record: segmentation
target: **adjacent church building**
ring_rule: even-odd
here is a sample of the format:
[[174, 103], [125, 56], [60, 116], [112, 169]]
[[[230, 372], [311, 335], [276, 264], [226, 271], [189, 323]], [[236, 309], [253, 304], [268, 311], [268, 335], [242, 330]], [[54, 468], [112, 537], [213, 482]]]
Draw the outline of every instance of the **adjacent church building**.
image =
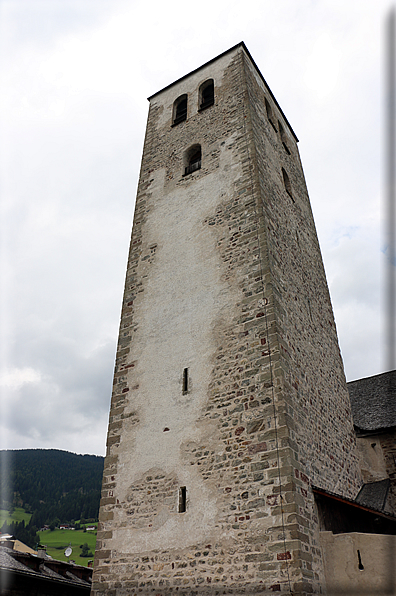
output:
[[[383, 595], [394, 580], [387, 572], [389, 553], [395, 546], [395, 473], [394, 428], [387, 420], [386, 404], [378, 427], [369, 426], [359, 414], [370, 399], [370, 388], [355, 392], [351, 408], [330, 298], [295, 133], [243, 42], [149, 97], [150, 105], [126, 276], [112, 396], [92, 592], [94, 596], [254, 594], [261, 593], [306, 594], [359, 593], [361, 577], [373, 578], [366, 551], [372, 549]], [[394, 392], [394, 375], [388, 375], [384, 391]], [[339, 536], [350, 536], [349, 542], [335, 542]]]

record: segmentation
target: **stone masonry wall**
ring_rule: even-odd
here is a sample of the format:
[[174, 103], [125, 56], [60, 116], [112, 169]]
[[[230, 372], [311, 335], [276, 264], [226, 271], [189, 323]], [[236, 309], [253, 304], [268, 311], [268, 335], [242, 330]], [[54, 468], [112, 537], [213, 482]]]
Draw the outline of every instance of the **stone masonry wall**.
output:
[[[323, 574], [310, 481], [330, 490], [340, 478], [339, 491], [351, 496], [359, 483], [350, 438], [348, 403], [331, 306], [297, 149], [287, 123], [282, 121], [290, 154], [286, 156], [264, 110], [263, 95], [270, 99], [241, 45], [151, 98], [127, 271], [111, 406], [92, 594], [96, 596], [181, 593], [200, 594], [306, 593], [318, 590]], [[183, 177], [183, 153], [197, 142], [202, 146], [202, 169]], [[198, 113], [198, 86], [208, 78], [215, 80], [215, 105]], [[172, 127], [172, 102], [184, 92], [188, 94], [188, 120]], [[293, 199], [284, 191], [281, 170], [284, 163], [293, 188]], [[186, 512], [179, 512], [181, 487], [186, 489]], [[188, 392], [182, 391], [183, 369], [188, 368]]]
[[[312, 484], [351, 498], [356, 496], [361, 483], [350, 405], [331, 303], [303, 172], [296, 144], [288, 132], [282, 117], [250, 61], [246, 59], [245, 64], [249, 95], [249, 102], [257, 164], [257, 173], [261, 196], [261, 205], [266, 223], [266, 247], [271, 275], [270, 280], [276, 314], [277, 334], [279, 343], [280, 395], [284, 399], [283, 409], [278, 422], [287, 426], [291, 451], [290, 472], [298, 515], [287, 516], [287, 520], [298, 522], [302, 546], [301, 558], [304, 581], [316, 583], [321, 580], [321, 567], [318, 528], [313, 496], [308, 486]], [[286, 189], [281, 168], [286, 171], [291, 187]], [[264, 97], [271, 106], [269, 119]]]
[[378, 437], [384, 457], [387, 474], [391, 482], [390, 491], [387, 500], [388, 510], [394, 515], [396, 515], [396, 432], [394, 428], [390, 428], [388, 432], [385, 432]]

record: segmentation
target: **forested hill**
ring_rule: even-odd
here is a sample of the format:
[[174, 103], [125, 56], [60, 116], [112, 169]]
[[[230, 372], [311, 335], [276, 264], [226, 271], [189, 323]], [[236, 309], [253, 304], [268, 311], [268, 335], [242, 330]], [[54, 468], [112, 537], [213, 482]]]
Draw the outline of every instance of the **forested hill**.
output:
[[104, 460], [102, 456], [86, 455], [79, 455], [64, 451], [56, 450], [31, 449], [29, 450], [16, 450], [0, 451], [0, 508], [9, 509], [13, 506], [18, 506], [33, 514], [29, 524], [39, 528], [45, 524], [50, 524], [55, 521], [62, 522], [69, 522], [83, 518], [88, 519], [97, 519], [99, 506]]

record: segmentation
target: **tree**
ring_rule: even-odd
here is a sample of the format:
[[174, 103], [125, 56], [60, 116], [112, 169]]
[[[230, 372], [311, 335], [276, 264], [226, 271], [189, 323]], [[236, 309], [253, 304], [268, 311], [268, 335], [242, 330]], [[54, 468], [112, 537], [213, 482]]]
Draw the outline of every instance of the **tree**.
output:
[[26, 528], [24, 520], [20, 522], [13, 522], [9, 524], [4, 523], [1, 529], [2, 532], [11, 534], [15, 539], [19, 540], [31, 548], [35, 548], [35, 546], [39, 541], [39, 537], [37, 533], [37, 527], [28, 525]]
[[49, 525], [57, 518], [66, 523], [83, 517], [83, 523], [90, 518], [97, 518], [99, 507], [103, 469], [103, 457], [87, 455], [79, 455], [57, 450], [12, 450], [0, 452], [0, 468], [7, 463], [7, 475], [0, 474], [0, 508], [12, 511], [14, 507], [23, 507], [26, 512], [33, 513], [31, 523], [38, 528]]
[[82, 548], [81, 557], [92, 557], [93, 555], [91, 551], [90, 552], [89, 547], [87, 543], [84, 543], [82, 547], [79, 548]]

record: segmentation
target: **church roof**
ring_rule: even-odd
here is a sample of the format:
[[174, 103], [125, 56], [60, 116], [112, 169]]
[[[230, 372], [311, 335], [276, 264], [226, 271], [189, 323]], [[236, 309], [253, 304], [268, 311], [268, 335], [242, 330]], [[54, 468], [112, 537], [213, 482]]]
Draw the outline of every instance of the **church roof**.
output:
[[355, 500], [356, 503], [378, 511], [384, 511], [390, 486], [390, 482], [389, 478], [383, 480], [364, 484], [360, 490]]
[[[314, 496], [318, 506], [321, 530], [331, 531], [335, 534], [355, 532], [373, 534], [381, 534], [392, 535], [396, 534], [396, 517], [391, 513], [385, 510], [383, 501], [380, 497], [385, 497], [386, 488], [385, 483], [381, 486], [377, 486], [369, 501], [367, 493], [360, 499], [351, 499], [333, 492], [312, 485]], [[364, 485], [358, 496], [362, 493], [366, 493], [364, 489]], [[381, 483], [372, 483], [380, 485]]]
[[[312, 485], [312, 490], [315, 496], [321, 496], [334, 502], [338, 502], [348, 506], [352, 506], [356, 510], [364, 510], [372, 514], [379, 515], [384, 518], [388, 518], [392, 523], [396, 523], [396, 516], [389, 512], [384, 510], [382, 502], [377, 498], [375, 505], [380, 505], [380, 507], [374, 507], [374, 503], [366, 504], [363, 499], [358, 500], [358, 498], [361, 493], [363, 488], [368, 485], [363, 485], [355, 499], [352, 499], [331, 491]], [[372, 483], [376, 485], [380, 483]], [[396, 525], [394, 527], [396, 532]], [[388, 485], [386, 485], [387, 489]]]
[[360, 430], [368, 431], [383, 430], [396, 426], [396, 370], [350, 382], [347, 385], [350, 397], [354, 425]]

